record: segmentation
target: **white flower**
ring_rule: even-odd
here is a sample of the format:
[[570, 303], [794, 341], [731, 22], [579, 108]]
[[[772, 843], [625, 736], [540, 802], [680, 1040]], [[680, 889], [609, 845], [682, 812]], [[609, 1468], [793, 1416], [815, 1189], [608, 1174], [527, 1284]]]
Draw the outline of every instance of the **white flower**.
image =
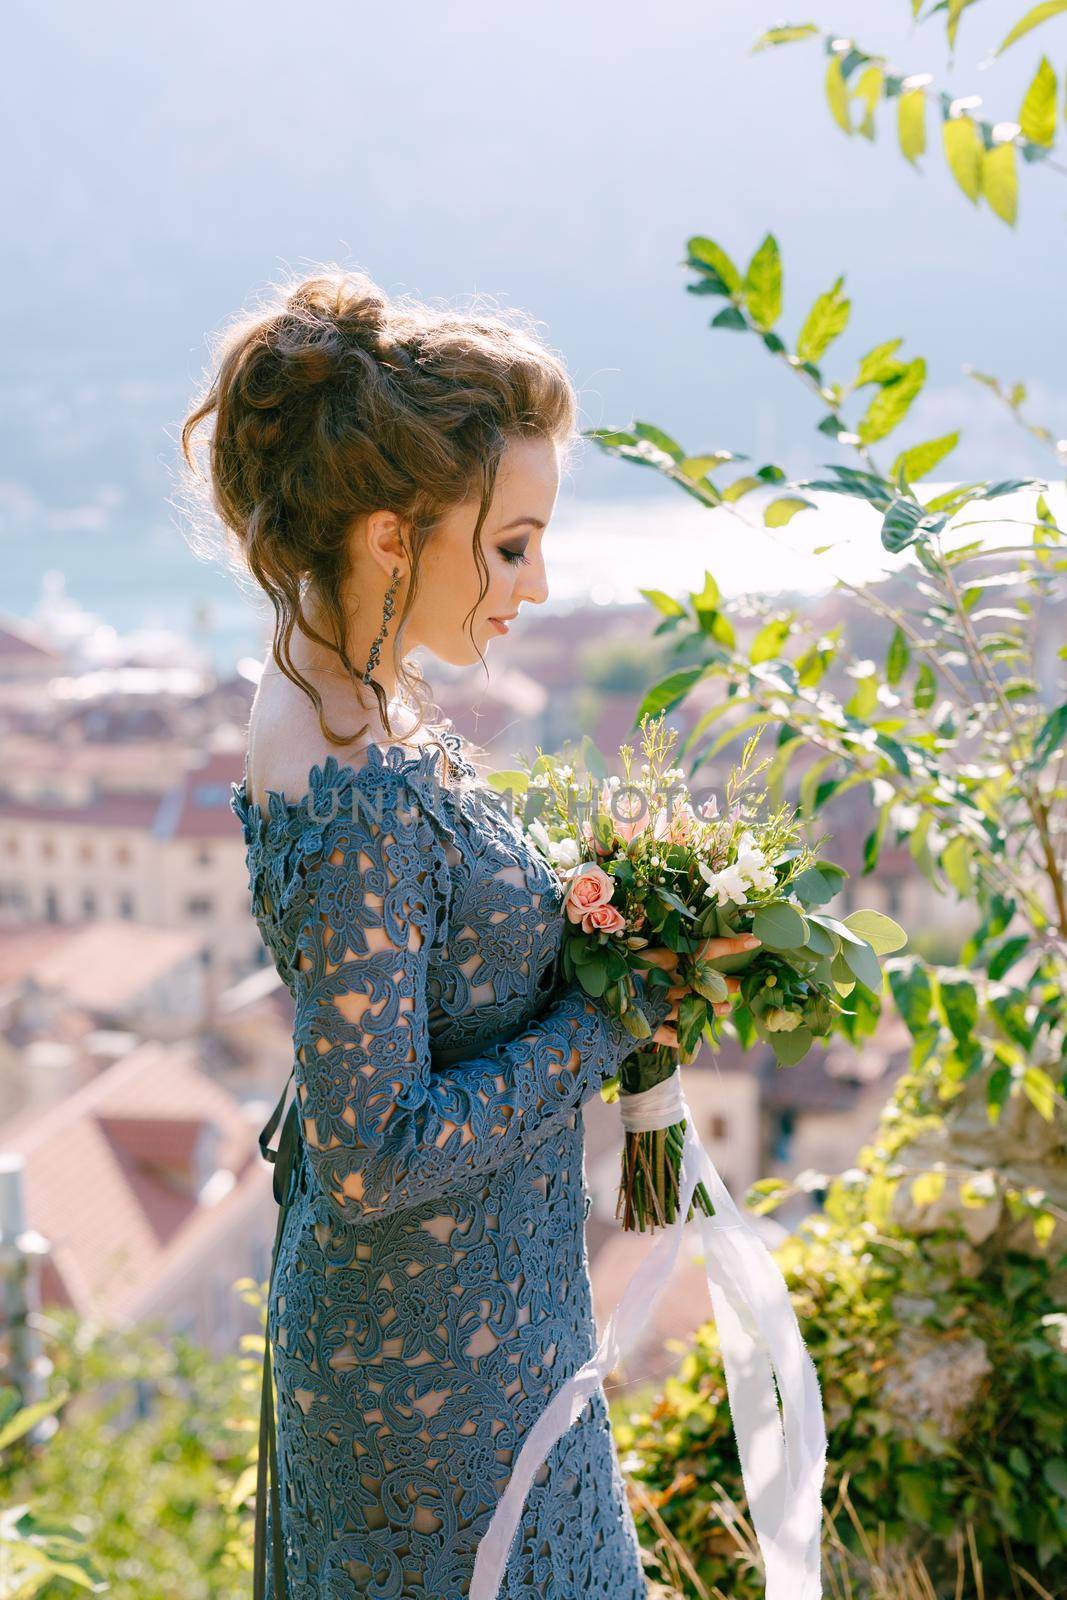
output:
[[528, 837], [533, 840], [538, 849], [546, 855], [551, 855], [552, 846], [544, 824], [539, 820], [534, 820], [528, 826], [526, 830]]
[[700, 862], [700, 869], [708, 886], [706, 893], [708, 897], [715, 895], [722, 901], [730, 900], [740, 905], [745, 904], [745, 884], [741, 874], [736, 867], [729, 866], [718, 872], [713, 871]]
[[576, 866], [580, 858], [579, 848], [575, 840], [571, 838], [565, 838], [550, 844], [551, 858], [556, 865], [566, 869]]
[[736, 872], [754, 888], [763, 889], [773, 888], [777, 880], [772, 868], [767, 867], [765, 858], [756, 844], [755, 836], [747, 829], [740, 838], [738, 848], [738, 857], [735, 867]]
[[745, 873], [751, 888], [758, 890], [770, 890], [777, 886], [777, 878], [773, 869], [768, 867], [762, 867], [754, 871], [749, 870]]

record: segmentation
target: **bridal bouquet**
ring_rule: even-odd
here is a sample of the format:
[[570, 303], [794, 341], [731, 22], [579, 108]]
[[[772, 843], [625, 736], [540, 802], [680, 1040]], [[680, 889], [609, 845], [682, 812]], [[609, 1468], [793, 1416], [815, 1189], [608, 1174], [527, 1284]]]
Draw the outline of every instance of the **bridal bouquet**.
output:
[[[601, 1090], [606, 1100], [619, 1098], [626, 1132], [617, 1214], [626, 1230], [671, 1222], [676, 1214], [686, 1121], [643, 1129], [634, 1096], [654, 1124], [664, 1093], [651, 1094], [696, 1057], [702, 1040], [718, 1043], [716, 1004], [731, 998], [725, 974], [738, 974], [732, 1023], [746, 1046], [757, 1037], [773, 1050], [779, 1066], [796, 1065], [817, 1038], [827, 1036], [856, 982], [880, 994], [883, 980], [879, 956], [901, 948], [907, 937], [895, 921], [874, 910], [858, 910], [840, 920], [823, 911], [847, 873], [818, 854], [802, 837], [794, 808], [767, 809], [763, 793], [744, 793], [769, 760], [747, 771], [759, 734], [747, 741], [740, 766], [729, 776], [723, 813], [714, 796], [694, 808], [681, 769], [670, 763], [677, 734], [659, 717], [641, 718], [643, 762], [635, 774], [633, 746], [619, 748], [623, 778], [588, 771], [590, 756], [602, 768], [600, 754], [586, 741], [586, 772], [540, 751], [526, 774], [526, 834], [556, 869], [564, 890], [563, 976], [606, 1004], [634, 1037], [651, 1041], [651, 1026], [638, 1005], [632, 973], [646, 972], [649, 988], [686, 987], [678, 1004], [677, 1047], [651, 1042], [634, 1051]], [[710, 937], [748, 934], [761, 941], [754, 949], [708, 959], [704, 952]], [[670, 972], [641, 955], [651, 945], [675, 953], [677, 960]], [[696, 1185], [693, 1203], [710, 1217], [714, 1210], [703, 1182]]]

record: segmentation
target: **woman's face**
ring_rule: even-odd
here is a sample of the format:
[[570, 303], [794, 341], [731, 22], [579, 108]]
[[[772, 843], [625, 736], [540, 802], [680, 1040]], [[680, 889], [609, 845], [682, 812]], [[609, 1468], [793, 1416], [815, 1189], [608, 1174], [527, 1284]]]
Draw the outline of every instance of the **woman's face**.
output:
[[501, 459], [490, 505], [480, 536], [489, 587], [471, 618], [467, 617], [477, 603], [482, 580], [471, 545], [479, 507], [474, 500], [454, 509], [431, 534], [421, 555], [418, 593], [405, 627], [405, 646], [424, 645], [436, 658], [461, 667], [479, 661], [471, 636], [485, 656], [488, 644], [503, 634], [492, 618], [511, 622], [524, 602], [542, 604], [549, 594], [542, 545], [557, 497], [560, 473], [557, 447], [553, 441], [539, 438], [510, 440]]

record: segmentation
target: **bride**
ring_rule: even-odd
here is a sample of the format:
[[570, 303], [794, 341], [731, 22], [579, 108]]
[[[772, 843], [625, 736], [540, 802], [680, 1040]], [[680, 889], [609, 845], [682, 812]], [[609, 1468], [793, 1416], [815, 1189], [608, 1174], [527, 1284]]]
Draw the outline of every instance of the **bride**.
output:
[[[554, 1393], [596, 1350], [586, 1247], [582, 1108], [639, 1042], [579, 986], [559, 984], [562, 884], [480, 775], [473, 749], [433, 716], [428, 687], [408, 658], [417, 645], [449, 664], [469, 664], [549, 592], [543, 547], [578, 410], [563, 364], [523, 325], [390, 300], [364, 275], [330, 270], [293, 284], [225, 330], [208, 387], [182, 427], [186, 460], [198, 472], [202, 424], [211, 424], [202, 479], [245, 567], [272, 603], [276, 628], [251, 715], [244, 778], [231, 797], [246, 845], [251, 913], [293, 999], [293, 1101], [273, 1151], [287, 1088], [261, 1137], [279, 1200], [264, 1367], [254, 1578], [256, 1600], [353, 1600], [366, 1595], [446, 1600], [469, 1596], [475, 1555], [526, 1435]], [[601, 1387], [535, 1474], [509, 1554], [501, 1595], [640, 1600], [647, 1590]], [[680, 987], [656, 993], [636, 974], [634, 991], [659, 1043], [674, 1045]], [[709, 956], [745, 946], [713, 939]]]

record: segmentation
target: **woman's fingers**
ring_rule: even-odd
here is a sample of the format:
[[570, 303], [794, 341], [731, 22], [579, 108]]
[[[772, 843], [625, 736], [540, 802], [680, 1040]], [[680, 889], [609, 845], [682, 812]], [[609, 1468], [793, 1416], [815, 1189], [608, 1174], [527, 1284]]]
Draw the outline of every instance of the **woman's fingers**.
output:
[[[672, 1002], [666, 1017], [652, 1035], [652, 1042], [677, 1047], [678, 1043], [676, 1027], [678, 1016], [678, 1004], [681, 998], [690, 992], [689, 987], [682, 985], [668, 986], [667, 993]], [[713, 1010], [716, 1016], [727, 1016], [732, 1010], [732, 1000], [714, 1003]], [[740, 989], [740, 979], [734, 975], [726, 979], [727, 986], [732, 995]]]
[[[751, 933], [733, 936], [714, 936], [708, 939], [697, 955], [697, 959], [713, 960], [717, 957], [753, 950], [762, 942]], [[644, 960], [671, 972], [678, 964], [678, 953], [665, 947], [647, 946], [640, 952]]]
[[710, 960], [718, 957], [751, 950], [760, 945], [762, 941], [752, 934], [747, 933], [735, 936], [715, 936], [709, 939], [699, 954], [703, 959]]
[[670, 970], [677, 965], [678, 957], [677, 953], [664, 947], [646, 946], [640, 953], [643, 959], [650, 961], [654, 964], [666, 970]]

